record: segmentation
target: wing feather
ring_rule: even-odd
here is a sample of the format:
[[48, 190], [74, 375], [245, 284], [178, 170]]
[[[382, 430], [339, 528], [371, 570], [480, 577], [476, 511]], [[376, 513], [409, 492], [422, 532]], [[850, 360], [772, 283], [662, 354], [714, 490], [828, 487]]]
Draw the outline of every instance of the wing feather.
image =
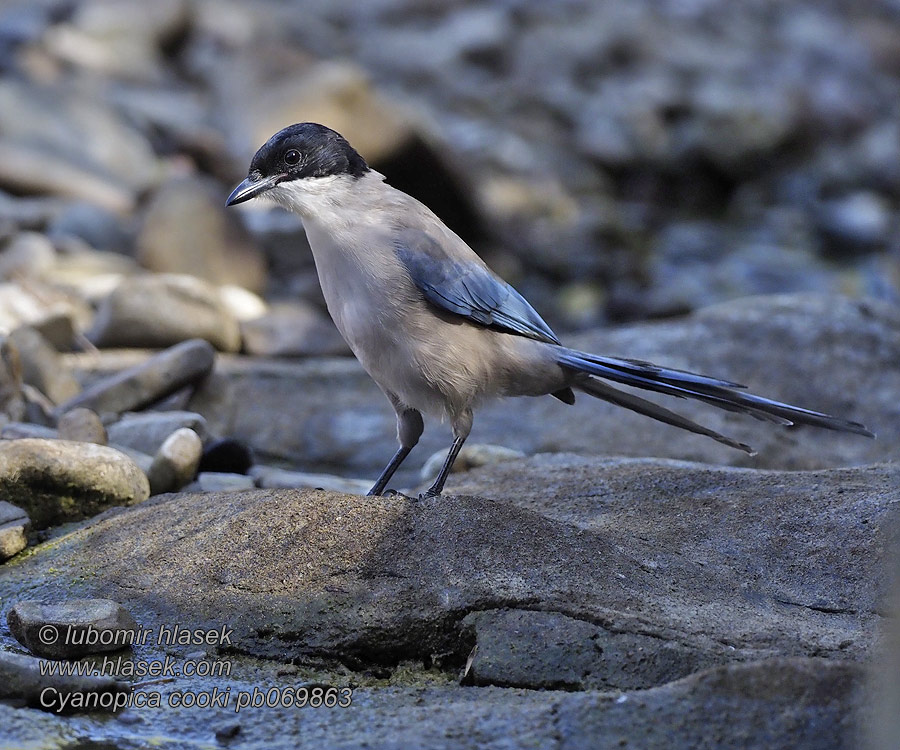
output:
[[433, 237], [425, 231], [414, 229], [404, 229], [396, 232], [394, 243], [398, 258], [406, 268], [414, 284], [429, 302], [449, 312], [462, 316], [477, 324], [549, 343], [560, 344], [558, 338], [529, 303], [512, 287], [497, 276], [473, 253], [471, 258], [456, 259]]

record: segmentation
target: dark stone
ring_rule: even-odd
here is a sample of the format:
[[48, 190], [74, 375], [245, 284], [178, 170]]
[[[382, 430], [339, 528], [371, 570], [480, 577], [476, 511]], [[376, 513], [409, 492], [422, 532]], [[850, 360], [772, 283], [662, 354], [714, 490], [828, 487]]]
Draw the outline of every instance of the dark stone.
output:
[[246, 474], [253, 465], [254, 461], [252, 450], [242, 441], [231, 438], [222, 438], [212, 442], [204, 448], [199, 468], [199, 472], [212, 472]]

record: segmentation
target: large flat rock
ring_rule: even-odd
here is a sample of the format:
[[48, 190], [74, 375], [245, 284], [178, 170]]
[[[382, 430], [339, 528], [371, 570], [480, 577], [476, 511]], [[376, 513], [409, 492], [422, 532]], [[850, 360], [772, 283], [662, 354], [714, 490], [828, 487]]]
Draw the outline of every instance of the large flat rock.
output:
[[[605, 329], [566, 339], [565, 344], [593, 352], [644, 359], [734, 380], [762, 395], [861, 421], [878, 434], [877, 441], [809, 427], [784, 428], [696, 403], [658, 396], [658, 401], [710, 427], [752, 445], [760, 454], [754, 457], [580, 394], [574, 408], [549, 397], [515, 399], [489, 403], [477, 412], [470, 441], [502, 445], [528, 453], [573, 452], [589, 455], [651, 456], [771, 469], [811, 469], [864, 464], [895, 458], [900, 440], [900, 314], [891, 305], [821, 295], [791, 295], [750, 298], [705, 309], [684, 319]], [[383, 394], [352, 358], [293, 362], [219, 356], [215, 373], [189, 405], [208, 419], [212, 433], [236, 437], [251, 444], [261, 456], [282, 459], [309, 470], [328, 470], [346, 475], [375, 477], [395, 450], [395, 417]], [[434, 451], [450, 446], [448, 427], [433, 419], [397, 481], [415, 483], [417, 470]], [[76, 360], [88, 373], [109, 372], [134, 361], [114, 353]]]
[[[33, 597], [39, 587], [42, 600], [96, 595], [122, 602], [143, 628], [176, 622], [186, 627], [234, 628], [232, 644], [239, 652], [279, 658], [327, 657], [355, 667], [419, 659], [461, 667], [475, 642], [498, 642], [491, 620], [473, 625], [468, 616], [494, 610], [547, 612], [553, 627], [572, 628], [572, 620], [591, 626], [602, 644], [617, 634], [647, 635], [671, 645], [663, 667], [641, 647], [619, 643], [619, 655], [607, 664], [585, 661], [593, 676], [586, 685], [647, 687], [712, 664], [770, 656], [806, 655], [859, 660], [869, 651], [875, 637], [883, 578], [882, 557], [891, 510], [900, 498], [900, 467], [889, 465], [816, 472], [764, 472], [645, 460], [599, 460], [572, 456], [548, 456], [512, 462], [455, 479], [456, 487], [488, 492], [492, 498], [453, 493], [424, 502], [395, 498], [370, 498], [317, 491], [272, 490], [159, 496], [134, 507], [110, 511], [4, 569], [0, 584], [4, 603]], [[532, 639], [520, 658], [554, 666]], [[627, 684], [615, 683], [619, 673], [629, 675]], [[495, 669], [489, 683], [503, 684]]]

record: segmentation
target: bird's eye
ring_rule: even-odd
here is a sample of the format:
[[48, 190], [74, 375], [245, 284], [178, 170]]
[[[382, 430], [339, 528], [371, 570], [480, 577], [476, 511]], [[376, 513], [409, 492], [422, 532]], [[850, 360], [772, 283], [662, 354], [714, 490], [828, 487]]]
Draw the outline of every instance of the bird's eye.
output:
[[295, 149], [290, 149], [285, 152], [283, 159], [286, 164], [293, 166], [299, 163], [301, 159], [301, 155], [299, 151]]

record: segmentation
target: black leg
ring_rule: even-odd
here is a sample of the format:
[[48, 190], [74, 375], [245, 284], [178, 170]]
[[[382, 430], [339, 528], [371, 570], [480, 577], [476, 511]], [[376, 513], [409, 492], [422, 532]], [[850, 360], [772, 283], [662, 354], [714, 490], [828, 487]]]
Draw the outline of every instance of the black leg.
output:
[[369, 496], [381, 495], [393, 475], [406, 457], [411, 452], [412, 448], [401, 446], [396, 452], [377, 480], [375, 484], [367, 494]]
[[451, 446], [446, 459], [437, 478], [433, 484], [419, 499], [425, 499], [438, 496], [440, 495], [455, 460], [465, 441], [466, 437], [456, 437]]
[[417, 410], [404, 406], [394, 394], [385, 392], [394, 407], [397, 417], [397, 435], [400, 446], [371, 489], [367, 494], [369, 496], [382, 495], [388, 483], [396, 471], [418, 441], [423, 431], [424, 426], [421, 414]]

